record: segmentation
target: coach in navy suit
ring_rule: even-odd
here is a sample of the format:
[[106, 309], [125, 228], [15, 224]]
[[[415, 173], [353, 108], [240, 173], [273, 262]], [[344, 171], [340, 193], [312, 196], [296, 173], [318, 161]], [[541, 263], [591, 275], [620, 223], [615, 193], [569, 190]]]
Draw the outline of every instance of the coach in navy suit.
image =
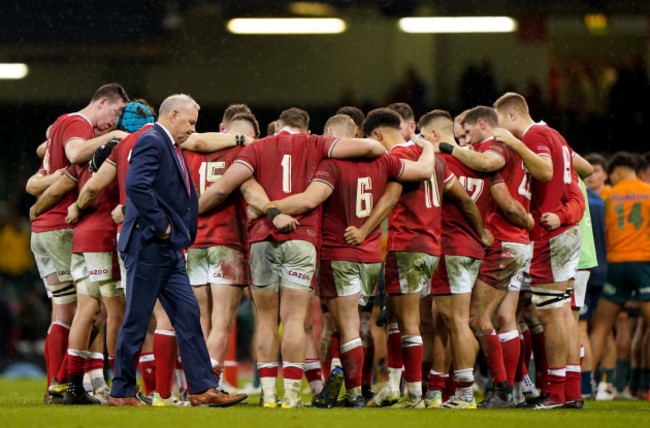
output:
[[127, 270], [125, 318], [118, 335], [115, 359], [115, 376], [107, 405], [144, 405], [135, 396], [136, 379], [135, 375], [136, 357], [142, 345], [156, 299], [159, 298], [176, 331], [179, 348], [191, 394], [190, 399], [192, 405], [222, 406], [236, 403], [246, 397], [226, 395], [216, 390], [217, 385], [200, 325], [199, 309], [188, 279], [182, 249], [189, 247], [195, 239], [198, 219], [198, 206], [197, 197], [186, 163], [179, 146], [195, 131], [200, 106], [188, 95], [172, 95], [163, 101], [159, 110], [159, 120], [152, 128], [141, 135], [133, 148], [125, 184], [127, 197], [125, 218], [118, 245]]

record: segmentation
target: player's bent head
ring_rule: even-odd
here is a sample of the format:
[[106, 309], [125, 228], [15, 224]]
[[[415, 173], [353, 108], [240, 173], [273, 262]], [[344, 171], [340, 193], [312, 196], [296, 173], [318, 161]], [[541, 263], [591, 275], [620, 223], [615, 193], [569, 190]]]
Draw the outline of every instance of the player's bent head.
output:
[[507, 114], [510, 110], [514, 110], [519, 116], [525, 117], [529, 117], [529, 111], [527, 103], [524, 97], [518, 93], [512, 92], [507, 92], [495, 101], [493, 107], [497, 112], [499, 114]]
[[174, 111], [178, 113], [188, 108], [192, 107], [199, 111], [200, 107], [198, 103], [190, 96], [186, 94], [175, 94], [167, 97], [161, 104], [159, 110], [159, 117], [166, 117], [172, 115]]
[[418, 129], [424, 134], [430, 134], [433, 129], [443, 134], [453, 134], [453, 128], [454, 122], [451, 115], [448, 111], [440, 109], [435, 109], [423, 115], [418, 122]]
[[226, 132], [230, 134], [243, 134], [253, 138], [258, 138], [260, 134], [259, 124], [255, 116], [249, 112], [240, 112], [231, 117]]
[[393, 110], [389, 108], [378, 108], [369, 112], [364, 121], [362, 127], [365, 135], [372, 138], [373, 132], [379, 128], [391, 128], [399, 131], [401, 126], [401, 117]]
[[309, 114], [304, 110], [294, 107], [292, 107], [283, 111], [280, 115], [278, 122], [280, 128], [285, 127], [293, 128], [298, 130], [302, 132], [307, 132], [309, 128], [309, 124], [310, 120]]
[[341, 114], [349, 116], [354, 122], [357, 127], [361, 128], [363, 122], [365, 118], [365, 116], [361, 109], [353, 106], [343, 106], [337, 110], [336, 115], [341, 115]]
[[97, 89], [91, 100], [91, 103], [95, 102], [103, 98], [107, 99], [111, 103], [129, 103], [129, 98], [124, 88], [121, 84], [115, 83], [109, 83], [103, 85]]
[[332, 136], [339, 138], [355, 138], [357, 127], [353, 119], [348, 114], [338, 114], [328, 119], [325, 125], [323, 135]]
[[638, 155], [630, 152], [621, 151], [615, 153], [610, 160], [607, 169], [608, 174], [611, 176], [614, 171], [618, 168], [629, 169], [636, 173], [640, 162]]
[[156, 116], [155, 109], [144, 99], [137, 99], [123, 106], [120, 112], [116, 123], [116, 127], [121, 130], [132, 133], [137, 132], [146, 124], [155, 122]]
[[404, 103], [392, 103], [386, 107], [396, 112], [400, 117], [406, 121], [414, 121], [415, 119], [414, 113], [412, 109], [408, 104]]
[[227, 128], [230, 122], [235, 115], [241, 113], [247, 113], [252, 114], [252, 112], [246, 104], [240, 103], [238, 104], [230, 104], [225, 110], [222, 119], [221, 124], [223, 125], [224, 129]]
[[486, 106], [477, 106], [473, 108], [468, 110], [467, 110], [463, 118], [460, 123], [463, 127], [468, 124], [474, 126], [480, 119], [487, 123], [490, 127], [494, 128], [498, 126], [498, 117], [496, 112], [493, 108]]

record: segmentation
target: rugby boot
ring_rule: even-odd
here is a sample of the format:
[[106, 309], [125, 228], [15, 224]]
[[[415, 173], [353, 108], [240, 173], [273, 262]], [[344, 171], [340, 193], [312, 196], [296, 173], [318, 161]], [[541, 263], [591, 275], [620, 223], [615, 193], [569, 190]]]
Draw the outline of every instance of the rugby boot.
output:
[[367, 403], [367, 407], [385, 407], [390, 406], [396, 403], [400, 398], [400, 393], [398, 389], [391, 389], [387, 382], [385, 383], [380, 391], [376, 394], [374, 398]]
[[390, 408], [397, 409], [404, 409], [408, 408], [423, 409], [425, 408], [425, 404], [421, 397], [411, 397], [407, 395], [401, 398], [397, 403], [393, 404]]
[[278, 408], [282, 404], [279, 400], [277, 396], [274, 394], [268, 396], [262, 395], [260, 397], [259, 407], [268, 408]]
[[49, 386], [44, 399], [44, 404], [61, 404], [64, 396], [65, 391], [68, 389], [68, 385], [59, 383], [54, 377]]
[[360, 409], [365, 407], [366, 405], [366, 401], [362, 394], [354, 396], [346, 396], [344, 400], [345, 400], [345, 403], [344, 407], [351, 408]]
[[96, 405], [103, 404], [99, 400], [91, 396], [85, 389], [83, 385], [83, 375], [69, 375], [68, 389], [66, 391], [63, 397], [63, 405]]
[[565, 403], [556, 402], [549, 397], [547, 397], [540, 400], [535, 400], [537, 401], [533, 404], [528, 405], [525, 407], [539, 410], [556, 409], [564, 407]]
[[583, 409], [584, 407], [584, 398], [580, 397], [576, 399], [567, 400], [564, 404], [564, 408], [571, 409]]
[[167, 398], [162, 398], [159, 393], [155, 392], [153, 394], [152, 407], [166, 407], [170, 406], [177, 407], [189, 407], [191, 402], [185, 401], [180, 400], [172, 394]]
[[344, 373], [341, 367], [335, 367], [330, 373], [323, 387], [323, 390], [312, 399], [312, 407], [323, 408], [330, 408], [334, 406], [338, 398], [341, 387], [344, 381]]
[[439, 407], [449, 409], [455, 409], [466, 410], [477, 409], [477, 405], [474, 398], [472, 397], [471, 401], [465, 400], [462, 396], [458, 395], [453, 395], [445, 402]]
[[302, 400], [301, 401], [300, 389], [292, 391], [293, 390], [285, 391], [283, 399], [281, 409], [291, 409], [303, 407]]
[[442, 392], [438, 390], [429, 390], [426, 395], [423, 401], [427, 409], [428, 408], [439, 408], [443, 404], [442, 399]]

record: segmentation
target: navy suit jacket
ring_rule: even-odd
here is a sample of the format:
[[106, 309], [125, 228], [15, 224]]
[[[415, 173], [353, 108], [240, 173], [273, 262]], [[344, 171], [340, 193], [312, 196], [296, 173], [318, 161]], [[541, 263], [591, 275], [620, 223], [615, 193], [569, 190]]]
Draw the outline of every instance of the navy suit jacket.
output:
[[[182, 167], [174, 148], [174, 144], [160, 124], [156, 123], [153, 127], [142, 134], [138, 139], [131, 153], [125, 186], [127, 196], [125, 217], [118, 245], [120, 251], [138, 257], [129, 247], [135, 245], [139, 248], [141, 240], [149, 240], [164, 234], [168, 225], [172, 226], [168, 245], [177, 250], [190, 247], [196, 237], [198, 218], [198, 199], [188, 170], [190, 192], [188, 192]], [[186, 171], [187, 165], [183, 156]]]

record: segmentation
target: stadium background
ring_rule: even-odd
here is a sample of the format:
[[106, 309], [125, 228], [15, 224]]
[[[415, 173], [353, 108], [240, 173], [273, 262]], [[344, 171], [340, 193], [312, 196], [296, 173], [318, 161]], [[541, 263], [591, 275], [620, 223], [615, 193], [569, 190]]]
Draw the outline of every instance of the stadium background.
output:
[[[647, 150], [643, 125], [649, 117], [647, 64], [650, 59], [650, 3], [637, 1], [463, 0], [336, 0], [312, 2], [245, 0], [125, 1], [85, 1], [26, 0], [0, 3], [0, 63], [25, 63], [29, 71], [23, 79], [0, 79], [0, 325], [0, 371], [14, 361], [26, 360], [41, 363], [42, 342], [49, 320], [48, 305], [29, 252], [28, 210], [34, 199], [23, 191], [26, 180], [40, 166], [34, 150], [44, 139], [45, 130], [60, 114], [83, 108], [98, 85], [115, 80], [125, 85], [131, 97], [144, 97], [156, 106], [170, 93], [184, 92], [193, 95], [202, 106], [197, 131], [217, 131], [223, 109], [232, 102], [245, 102], [253, 109], [263, 130], [286, 107], [297, 106], [310, 111], [312, 132], [320, 133], [325, 120], [341, 105], [357, 105], [365, 111], [397, 100], [410, 103], [418, 116], [433, 108], [447, 108], [454, 114], [477, 104], [490, 104], [505, 90], [516, 90], [528, 98], [534, 120], [543, 119], [561, 131], [576, 150], [584, 154], [594, 151], [609, 152], [623, 148], [641, 153]], [[229, 32], [225, 23], [235, 17], [338, 17], [346, 22], [346, 32], [327, 35], [237, 35]], [[398, 20], [406, 16], [510, 16], [518, 21], [518, 29], [507, 33], [408, 34], [399, 29]]]

